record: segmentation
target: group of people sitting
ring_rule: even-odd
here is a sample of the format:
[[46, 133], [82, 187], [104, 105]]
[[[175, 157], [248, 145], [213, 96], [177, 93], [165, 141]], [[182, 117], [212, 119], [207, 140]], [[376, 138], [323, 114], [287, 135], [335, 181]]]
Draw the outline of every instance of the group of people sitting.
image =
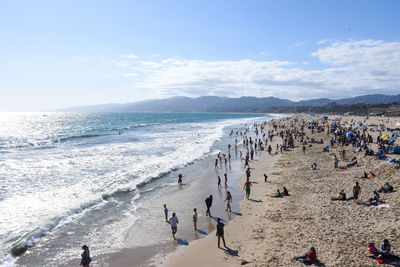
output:
[[284, 188], [283, 186], [283, 192], [279, 192], [281, 191], [278, 189], [276, 195], [272, 197], [277, 197], [290, 196], [288, 191], [285, 186]]
[[389, 258], [396, 258], [398, 257], [392, 254], [391, 253], [391, 246], [388, 240], [389, 239], [384, 239], [382, 243], [380, 245], [380, 249], [378, 250], [375, 246], [373, 242], [368, 243], [367, 251], [367, 255], [371, 256], [374, 258], [378, 259], [379, 263], [382, 263], [382, 259]]

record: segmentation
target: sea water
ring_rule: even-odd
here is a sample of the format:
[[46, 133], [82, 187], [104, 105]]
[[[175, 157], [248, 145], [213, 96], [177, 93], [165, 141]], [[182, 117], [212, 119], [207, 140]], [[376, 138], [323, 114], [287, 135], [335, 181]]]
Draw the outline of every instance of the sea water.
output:
[[[253, 122], [267, 120], [272, 116], [262, 114], [216, 113], [0, 113], [0, 265], [12, 265], [17, 256], [37, 253], [42, 259], [46, 249], [58, 250], [57, 257], [44, 262], [66, 262], [76, 251], [76, 246], [81, 243], [83, 234], [89, 236], [91, 242], [102, 243], [109, 253], [110, 246], [117, 249], [123, 246], [122, 238], [124, 230], [141, 214], [136, 214], [136, 208], [145, 201], [150, 201], [151, 197], [146, 197], [144, 192], [152, 192], [149, 196], [166, 193], [172, 182], [166, 178], [168, 174], [219, 152], [224, 143], [223, 139], [229, 137], [228, 131], [235, 129], [242, 129]], [[51, 242], [51, 248], [45, 246], [45, 242]]]

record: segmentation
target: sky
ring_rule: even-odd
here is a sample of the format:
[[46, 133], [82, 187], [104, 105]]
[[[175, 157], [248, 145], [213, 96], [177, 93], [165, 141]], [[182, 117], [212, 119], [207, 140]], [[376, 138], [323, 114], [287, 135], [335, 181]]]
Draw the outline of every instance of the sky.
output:
[[246, 96], [266, 97], [271, 96], [296, 100], [326, 97], [336, 99], [373, 93], [400, 94], [400, 1], [338, 0], [292, 0], [258, 1], [248, 0], [176, 1], [172, 0], [120, 1], [89, 1], [26, 1], [0, 0], [0, 111], [32, 111], [51, 110], [73, 106], [113, 103], [122, 103], [177, 96], [194, 97], [208, 95], [235, 97]]

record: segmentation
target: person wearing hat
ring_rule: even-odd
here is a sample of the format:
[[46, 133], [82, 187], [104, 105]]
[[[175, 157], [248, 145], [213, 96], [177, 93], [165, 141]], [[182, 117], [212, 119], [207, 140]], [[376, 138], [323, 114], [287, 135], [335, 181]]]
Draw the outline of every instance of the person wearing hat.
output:
[[89, 247], [87, 245], [83, 245], [82, 248], [84, 250], [82, 254], [81, 255], [81, 259], [82, 257], [80, 264], [81, 265], [84, 267], [89, 267], [89, 265], [92, 260], [90, 256], [90, 254]]

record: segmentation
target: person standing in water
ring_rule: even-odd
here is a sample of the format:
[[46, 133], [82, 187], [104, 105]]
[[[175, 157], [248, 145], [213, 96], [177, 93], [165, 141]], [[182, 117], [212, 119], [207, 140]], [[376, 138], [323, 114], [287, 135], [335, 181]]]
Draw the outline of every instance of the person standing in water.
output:
[[210, 197], [209, 197], [205, 200], [206, 206], [207, 207], [206, 216], [208, 216], [212, 217], [210, 210], [211, 205], [212, 206], [213, 197], [211, 194]]
[[83, 245], [82, 248], [84, 250], [82, 254], [81, 255], [81, 260], [80, 265], [82, 265], [84, 267], [89, 267], [89, 265], [92, 260], [90, 256], [90, 254], [89, 247], [87, 245]]
[[250, 186], [251, 188], [251, 183], [248, 178], [246, 182], [244, 185], [243, 190], [245, 190], [246, 194], [246, 198], [249, 199], [249, 197], [251, 189]]
[[224, 237], [224, 225], [225, 227], [224, 223], [221, 222], [220, 218], [218, 218], [217, 221], [217, 230], [216, 235], [218, 238], [218, 248], [220, 248], [220, 241], [221, 237], [224, 245], [225, 248], [226, 246], [226, 245]]
[[193, 213], [193, 218], [194, 230], [197, 230], [197, 223], [198, 217], [197, 210], [198, 209], [194, 208]]
[[182, 185], [182, 180], [183, 176], [184, 175], [180, 174], [178, 176], [178, 184], [181, 185]]
[[227, 188], [228, 187], [227, 183], [228, 177], [227, 179], [227, 175], [225, 172], [224, 176], [225, 180], [225, 188]]
[[167, 223], [168, 221], [168, 209], [165, 203], [164, 205], [164, 209], [165, 219]]
[[231, 208], [230, 204], [232, 201], [232, 196], [230, 192], [231, 191], [227, 191], [226, 200], [224, 201], [227, 201], [227, 206], [226, 210], [227, 212], [229, 208], [229, 212], [231, 212]]
[[221, 179], [219, 175], [218, 177], [217, 180], [218, 178], [218, 183], [217, 188], [221, 188], [222, 187], [221, 184]]
[[174, 240], [176, 240], [175, 235], [177, 231], [177, 225], [179, 222], [178, 218], [175, 213], [172, 213], [172, 217], [169, 219], [169, 223], [171, 226], [172, 233]]

